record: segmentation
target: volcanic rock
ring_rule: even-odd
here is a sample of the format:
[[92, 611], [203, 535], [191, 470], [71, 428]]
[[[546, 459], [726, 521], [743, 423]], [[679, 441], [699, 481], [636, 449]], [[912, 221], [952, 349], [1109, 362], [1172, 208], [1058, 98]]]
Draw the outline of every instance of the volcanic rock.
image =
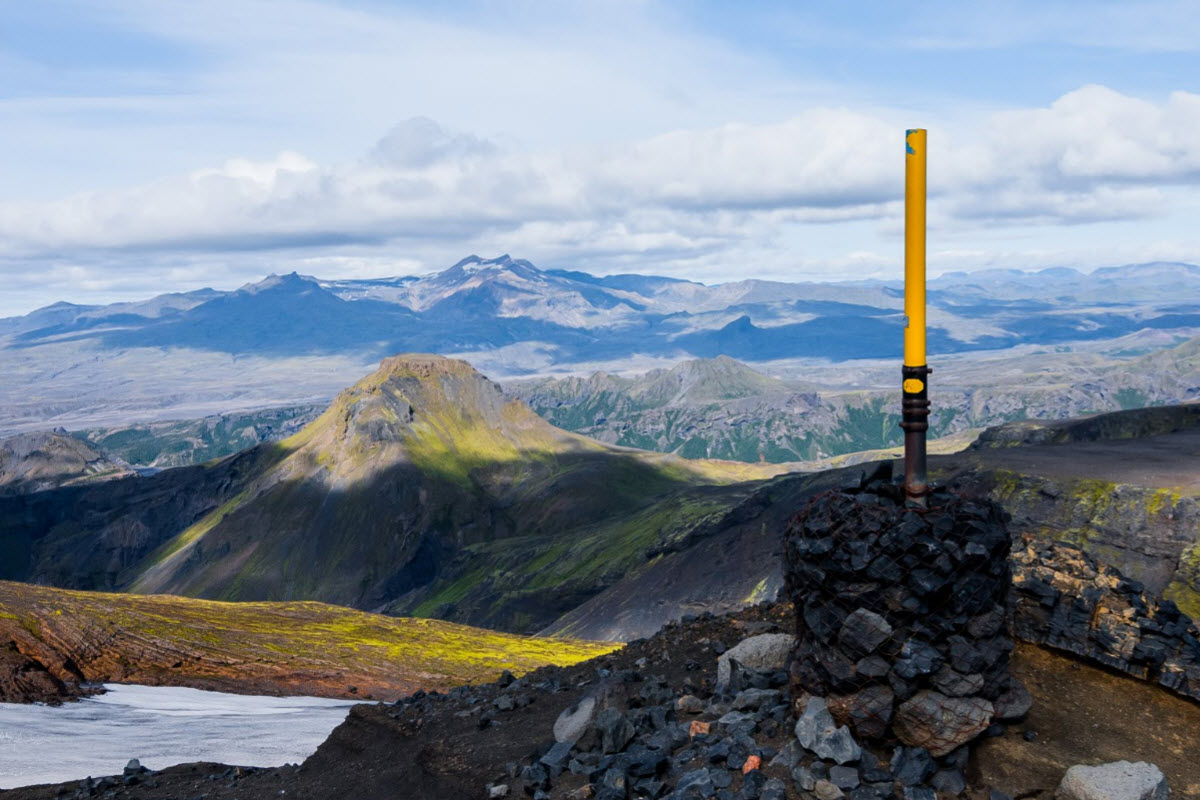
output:
[[894, 731], [901, 742], [912, 747], [922, 747], [928, 749], [933, 756], [939, 757], [949, 753], [977, 736], [988, 728], [994, 715], [994, 707], [990, 702], [981, 698], [951, 697], [925, 689], [898, 707], [893, 724]]
[[849, 695], [833, 696], [827, 699], [827, 705], [836, 722], [848, 725], [858, 737], [870, 739], [883, 737], [893, 716], [894, 693], [888, 686], [874, 685]]
[[850, 733], [850, 728], [837, 726], [823, 698], [815, 697], [810, 699], [795, 727], [795, 734], [801, 745], [821, 758], [834, 761], [840, 764], [852, 763], [861, 757], [861, 749]]
[[1144, 762], [1130, 763], [1125, 760], [1096, 766], [1076, 765], [1068, 770], [1054, 796], [1059, 800], [1167, 800], [1170, 794], [1166, 780], [1161, 771], [1156, 765]]
[[783, 669], [794, 641], [790, 634], [761, 634], [743, 640], [722, 654], [718, 659], [717, 672], [717, 692], [728, 691], [730, 678], [730, 661], [735, 660], [743, 666], [753, 670], [768, 672]]
[[636, 729], [629, 721], [625, 715], [615, 708], [606, 708], [598, 713], [594, 723], [601, 736], [601, 748], [606, 755], [620, 752], [636, 734]]

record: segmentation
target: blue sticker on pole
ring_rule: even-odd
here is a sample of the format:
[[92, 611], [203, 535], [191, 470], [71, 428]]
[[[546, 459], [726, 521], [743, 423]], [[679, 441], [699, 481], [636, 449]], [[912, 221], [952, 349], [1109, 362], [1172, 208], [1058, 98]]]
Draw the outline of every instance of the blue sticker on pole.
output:
[[915, 150], [908, 141], [908, 137], [913, 133], [917, 132], [917, 129], [906, 129], [905, 141], [906, 153], [909, 154], [915, 154]]

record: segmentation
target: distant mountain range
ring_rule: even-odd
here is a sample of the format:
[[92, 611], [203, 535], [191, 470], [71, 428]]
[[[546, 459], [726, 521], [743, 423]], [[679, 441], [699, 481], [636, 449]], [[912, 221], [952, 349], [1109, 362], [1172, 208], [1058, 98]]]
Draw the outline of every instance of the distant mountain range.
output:
[[[204, 290], [106, 306], [52, 305], [24, 316], [0, 320], [0, 365], [8, 378], [0, 391], [0, 433], [53, 425], [114, 424], [306, 402], [333, 395], [367, 364], [396, 352], [431, 352], [460, 356], [497, 377], [662, 364], [689, 358], [731, 357], [748, 363], [895, 358], [902, 348], [902, 284], [895, 282], [787, 283], [747, 280], [712, 286], [672, 278], [632, 275], [598, 277], [579, 272], [539, 269], [524, 259], [470, 257], [442, 272], [424, 277], [330, 281], [294, 274], [276, 275], [233, 291]], [[1182, 338], [1200, 332], [1200, 267], [1184, 264], [1153, 263], [1098, 270], [1087, 275], [1070, 269], [953, 273], [929, 282], [930, 352], [935, 355], [978, 352], [1031, 344], [1047, 346], [1111, 340], [1139, 332], [1175, 332]]]
[[[22, 317], [0, 320], [0, 334], [11, 336], [9, 347], [28, 348], [53, 342], [92, 342], [106, 348], [152, 347], [205, 349], [237, 354], [286, 355], [345, 352], [377, 357], [397, 352], [432, 351], [448, 354], [501, 348], [519, 344], [535, 345], [556, 365], [645, 354], [675, 357], [725, 355], [750, 362], [787, 358], [873, 358], [898, 356], [902, 343], [901, 283], [784, 283], [750, 280], [713, 286], [662, 277], [627, 275], [596, 277], [580, 272], [540, 270], [529, 262], [504, 256], [488, 260], [472, 256], [433, 276], [370, 280], [326, 281], [296, 274], [276, 275], [229, 293], [206, 290], [108, 306], [56, 304]], [[930, 283], [930, 348], [942, 353], [1120, 336], [1144, 328], [1200, 327], [1200, 267], [1158, 263], [1099, 270], [1087, 275], [1063, 267], [1030, 274], [1014, 270], [948, 274]], [[509, 375], [530, 369], [513, 362]]]

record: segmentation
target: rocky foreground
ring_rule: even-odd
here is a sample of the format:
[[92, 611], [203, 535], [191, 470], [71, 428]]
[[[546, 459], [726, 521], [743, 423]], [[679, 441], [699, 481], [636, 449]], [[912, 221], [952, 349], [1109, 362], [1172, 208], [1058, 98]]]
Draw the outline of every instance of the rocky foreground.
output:
[[1157, 763], [1178, 797], [1200, 789], [1200, 770], [1191, 753], [1200, 724], [1200, 706], [1148, 684], [1093, 669], [1025, 644], [1014, 652], [1013, 671], [1033, 694], [1033, 708], [1022, 722], [989, 731], [967, 766], [960, 750], [937, 759], [921, 748], [859, 749], [859, 753], [824, 750], [839, 730], [816, 726], [810, 749], [801, 744], [777, 659], [794, 626], [789, 606], [761, 605], [730, 616], [691, 618], [611, 654], [569, 667], [544, 667], [522, 677], [431, 693], [418, 692], [393, 704], [360, 705], [305, 764], [264, 770], [195, 763], [152, 772], [138, 763], [119, 776], [0, 793], [7, 800], [61, 797], [143, 798], [147, 800], [253, 800], [270, 797], [441, 800], [460, 798], [719, 798], [726, 800], [805, 798], [868, 800], [896, 793], [916, 800], [961, 791], [972, 798], [1049, 798], [1071, 765], [1122, 760]]

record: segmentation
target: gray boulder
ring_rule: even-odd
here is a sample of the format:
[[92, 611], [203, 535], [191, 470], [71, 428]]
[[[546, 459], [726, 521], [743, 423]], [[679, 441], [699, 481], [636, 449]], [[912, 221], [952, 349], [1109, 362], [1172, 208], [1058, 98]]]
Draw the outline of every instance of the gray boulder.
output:
[[766, 672], [771, 672], [783, 669], [794, 641], [790, 634], [762, 634], [747, 638], [725, 652], [718, 659], [716, 688], [719, 693], [727, 691], [731, 670], [730, 661], [735, 660], [749, 669]]
[[1165, 777], [1156, 765], [1145, 762], [1130, 763], [1126, 760], [1094, 766], [1076, 765], [1068, 770], [1054, 796], [1060, 800], [1167, 800], [1170, 794]]
[[593, 696], [587, 696], [563, 711], [559, 716], [553, 726], [553, 731], [556, 742], [567, 742], [574, 743], [579, 740], [588, 729], [595, 718], [597, 711], [597, 699]]

